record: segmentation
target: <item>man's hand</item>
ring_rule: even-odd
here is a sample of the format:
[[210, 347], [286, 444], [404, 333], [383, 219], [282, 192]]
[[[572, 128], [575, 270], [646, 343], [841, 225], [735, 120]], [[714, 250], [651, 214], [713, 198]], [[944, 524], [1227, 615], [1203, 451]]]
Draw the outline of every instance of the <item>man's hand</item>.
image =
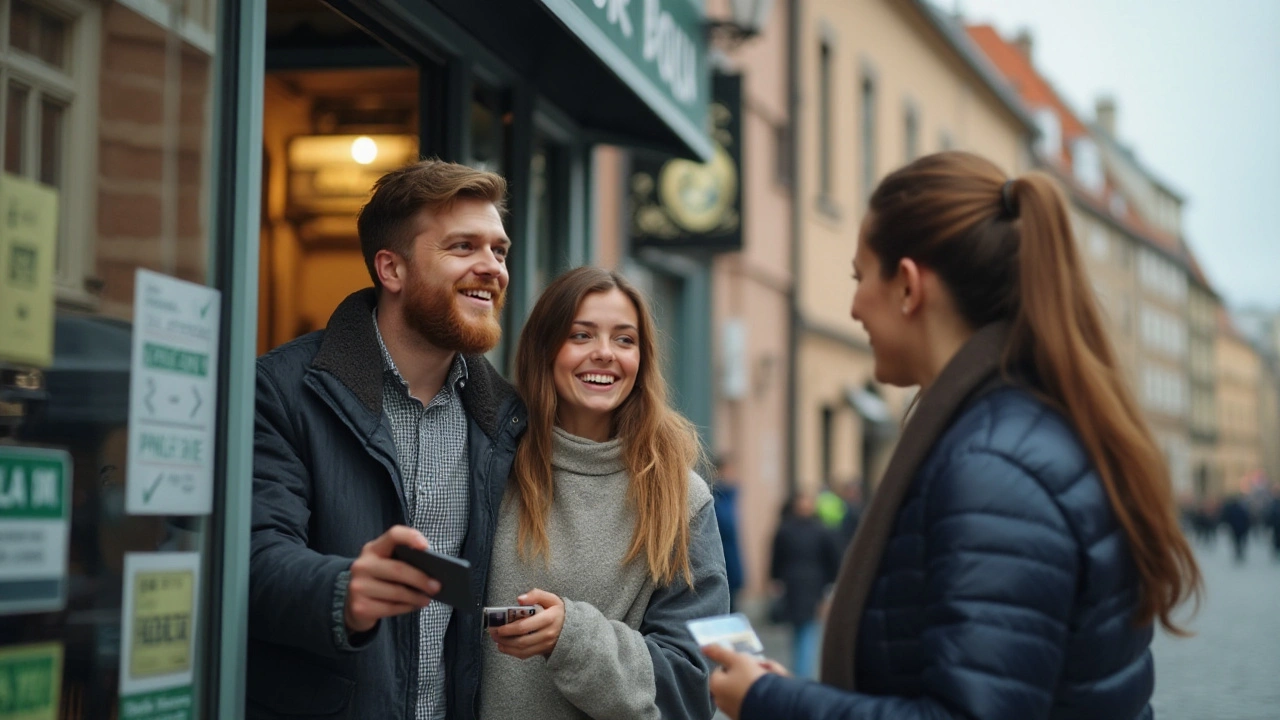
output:
[[424, 550], [428, 547], [427, 539], [415, 529], [397, 524], [374, 540], [365, 544], [360, 554], [352, 564], [344, 612], [344, 617], [348, 632], [359, 633], [371, 630], [381, 618], [399, 615], [426, 606], [440, 589], [440, 583], [409, 564], [390, 558], [395, 545], [403, 545]]
[[742, 703], [751, 685], [768, 672], [788, 675], [784, 667], [772, 661], [762, 661], [744, 653], [737, 653], [719, 645], [709, 645], [702, 648], [703, 655], [721, 666], [714, 670], [710, 678], [710, 690], [716, 705], [724, 714], [735, 720], [740, 716]]
[[565, 610], [563, 601], [556, 595], [536, 588], [516, 598], [522, 606], [541, 605], [544, 609], [527, 618], [508, 624], [488, 629], [490, 637], [495, 641], [500, 652], [522, 660], [538, 655], [549, 657], [555, 648], [564, 624]]

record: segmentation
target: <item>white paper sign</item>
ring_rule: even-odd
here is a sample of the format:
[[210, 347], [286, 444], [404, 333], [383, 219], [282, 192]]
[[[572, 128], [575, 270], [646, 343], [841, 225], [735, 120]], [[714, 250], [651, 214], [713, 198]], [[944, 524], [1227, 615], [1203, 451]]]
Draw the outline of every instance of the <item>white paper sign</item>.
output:
[[139, 268], [136, 274], [130, 400], [129, 444], [126, 510], [133, 515], [198, 515], [211, 513], [215, 443], [215, 418], [220, 302], [220, 291]]

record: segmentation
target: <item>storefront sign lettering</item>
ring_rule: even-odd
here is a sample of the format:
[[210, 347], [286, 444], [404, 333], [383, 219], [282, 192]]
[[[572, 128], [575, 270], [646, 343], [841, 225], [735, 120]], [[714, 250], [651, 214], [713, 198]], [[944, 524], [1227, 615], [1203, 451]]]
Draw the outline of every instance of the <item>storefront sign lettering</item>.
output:
[[704, 145], [710, 85], [705, 24], [700, 5], [690, 0], [542, 0], [543, 4], [555, 15], [624, 82], [692, 146]]
[[645, 0], [643, 57], [646, 61], [656, 65], [660, 78], [670, 89], [674, 97], [684, 103], [691, 103], [697, 100], [698, 51], [686, 29], [679, 27], [670, 12], [662, 8], [661, 0]]

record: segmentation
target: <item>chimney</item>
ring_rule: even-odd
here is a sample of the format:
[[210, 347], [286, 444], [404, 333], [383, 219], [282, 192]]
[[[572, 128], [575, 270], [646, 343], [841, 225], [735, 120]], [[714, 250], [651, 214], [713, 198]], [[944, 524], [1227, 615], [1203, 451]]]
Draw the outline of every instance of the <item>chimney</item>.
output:
[[1028, 61], [1033, 60], [1032, 56], [1034, 43], [1032, 34], [1029, 28], [1024, 27], [1019, 29], [1014, 39], [1013, 43]]
[[1116, 137], [1116, 101], [1110, 96], [1104, 95], [1097, 98], [1095, 106], [1095, 119], [1096, 123], [1105, 133], [1111, 137]]

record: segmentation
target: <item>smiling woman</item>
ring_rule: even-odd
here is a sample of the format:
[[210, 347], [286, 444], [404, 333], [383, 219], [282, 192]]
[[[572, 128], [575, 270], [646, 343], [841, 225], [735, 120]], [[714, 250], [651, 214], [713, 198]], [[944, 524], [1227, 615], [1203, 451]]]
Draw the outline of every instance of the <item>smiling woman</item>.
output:
[[[493, 641], [486, 651], [480, 713], [487, 717], [576, 718], [580, 717], [709, 718], [713, 712], [707, 690], [708, 665], [684, 627], [684, 621], [728, 611], [728, 585], [710, 491], [693, 470], [701, 455], [693, 425], [668, 406], [651, 317], [642, 295], [619, 274], [583, 266], [553, 281], [534, 307], [518, 343], [516, 381], [529, 409], [528, 431], [519, 448], [496, 530], [486, 605], [541, 604], [547, 611], [489, 631]], [[536, 655], [546, 657], [546, 663], [523, 662]]]
[[558, 400], [556, 417], [557, 425], [574, 435], [598, 441], [608, 440], [613, 430], [613, 413], [631, 394], [640, 362], [636, 306], [621, 290], [588, 294], [581, 302], [571, 326], [572, 331], [555, 358], [553, 377]]

